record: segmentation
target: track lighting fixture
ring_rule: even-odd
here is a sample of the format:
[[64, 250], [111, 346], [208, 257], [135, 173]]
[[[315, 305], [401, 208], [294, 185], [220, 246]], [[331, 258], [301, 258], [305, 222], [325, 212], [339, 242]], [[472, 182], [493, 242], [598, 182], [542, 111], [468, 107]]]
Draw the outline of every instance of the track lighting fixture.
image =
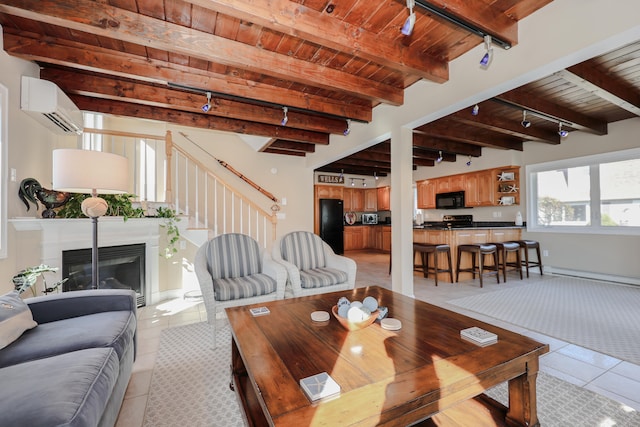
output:
[[466, 162], [466, 166], [470, 167], [472, 163], [471, 156], [470, 154], [468, 157], [468, 161]]
[[401, 29], [401, 33], [406, 36], [411, 36], [416, 20], [416, 16], [413, 10], [415, 4], [415, 0], [406, 0], [407, 6], [409, 10], [409, 15], [405, 21]]
[[365, 182], [363, 178], [363, 185], [362, 183], [363, 187], [367, 187], [367, 185], [366, 180]]
[[288, 111], [288, 107], [284, 106], [286, 107], [282, 107], [283, 113], [283, 117], [281, 121], [281, 126], [286, 126], [288, 122], [288, 114], [287, 116]]
[[346, 136], [350, 134], [350, 127], [351, 119], [346, 119], [346, 122], [347, 126], [343, 132], [344, 136]]
[[339, 175], [339, 179], [342, 179], [344, 176], [344, 171], [345, 170], [341, 169], [341, 173]]
[[206, 94], [207, 98], [207, 103], [202, 106], [201, 109], [204, 113], [207, 113], [211, 108], [211, 96], [212, 96], [211, 92], [207, 92]]
[[442, 151], [439, 151], [439, 153], [438, 157], [435, 161], [437, 162], [435, 163], [439, 163], [443, 160]]
[[567, 137], [569, 133], [567, 130], [563, 130], [562, 127], [562, 122], [559, 122], [559, 129], [558, 134], [561, 138], [565, 138]]
[[351, 178], [351, 185], [352, 187], [355, 186], [354, 178]]
[[473, 116], [477, 116], [479, 112], [479, 105], [477, 104], [475, 104], [474, 107], [473, 107], [471, 112]]
[[486, 70], [490, 66], [493, 59], [493, 55], [492, 38], [489, 34], [484, 36], [485, 51], [486, 51], [480, 62], [480, 67]]
[[374, 171], [374, 179], [377, 180], [380, 178], [377, 176], [377, 172]]
[[531, 126], [531, 122], [526, 119], [526, 115], [527, 111], [525, 110], [523, 110], [523, 119], [521, 122], [522, 127], [527, 128], [528, 128]]

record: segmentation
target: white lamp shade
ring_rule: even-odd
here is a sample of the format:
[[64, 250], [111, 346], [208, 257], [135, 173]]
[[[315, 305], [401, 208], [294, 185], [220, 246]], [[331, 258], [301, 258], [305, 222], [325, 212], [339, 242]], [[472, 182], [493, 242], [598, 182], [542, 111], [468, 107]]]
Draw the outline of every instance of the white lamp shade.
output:
[[71, 149], [58, 149], [53, 151], [53, 190], [77, 193], [117, 194], [128, 192], [128, 162], [125, 157], [110, 153], [89, 150]]

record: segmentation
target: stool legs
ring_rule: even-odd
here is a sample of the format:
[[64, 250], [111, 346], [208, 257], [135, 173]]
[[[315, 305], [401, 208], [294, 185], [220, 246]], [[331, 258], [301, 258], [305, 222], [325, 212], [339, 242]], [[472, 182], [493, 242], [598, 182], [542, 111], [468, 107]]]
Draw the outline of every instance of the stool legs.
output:
[[[521, 261], [526, 270], [527, 279], [529, 276], [529, 268], [538, 267], [542, 276], [543, 274], [543, 268], [541, 259], [541, 255], [539, 242], [530, 240], [520, 240], [518, 242], [524, 253], [524, 260]], [[537, 257], [537, 261], [530, 260], [529, 255], [530, 249], [535, 249]]]
[[[458, 282], [460, 272], [468, 272], [472, 273], [472, 278], [475, 279], [475, 275], [478, 274], [480, 281], [480, 287], [483, 287], [483, 276], [485, 268], [484, 257], [487, 255], [492, 255], [494, 262], [493, 268], [489, 270], [495, 271], [497, 283], [500, 283], [500, 268], [498, 255], [498, 251], [495, 245], [489, 244], [485, 245], [473, 244], [458, 246], [456, 270], [456, 282]], [[468, 268], [460, 268], [461, 256], [465, 251], [471, 255], [472, 266]]]

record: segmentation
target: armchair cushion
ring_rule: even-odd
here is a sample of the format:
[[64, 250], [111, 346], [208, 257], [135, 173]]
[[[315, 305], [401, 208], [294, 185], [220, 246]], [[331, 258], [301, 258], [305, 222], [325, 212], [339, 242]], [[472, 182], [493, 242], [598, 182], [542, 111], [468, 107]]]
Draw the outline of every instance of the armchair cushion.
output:
[[314, 268], [316, 269], [302, 270], [300, 272], [300, 280], [302, 288], [317, 288], [336, 285], [347, 281], [348, 277], [346, 272], [330, 268]]
[[281, 254], [283, 259], [295, 265], [300, 270], [309, 270], [319, 268], [324, 268], [326, 265], [325, 254], [323, 246], [323, 242], [320, 237], [310, 232], [299, 231], [290, 233], [282, 238], [281, 245]]
[[214, 279], [213, 283], [216, 299], [219, 301], [225, 301], [264, 295], [276, 292], [276, 280], [262, 273], [243, 277], [225, 278]]
[[13, 342], [17, 339], [27, 330], [34, 328], [37, 324], [33, 319], [31, 311], [25, 302], [22, 300], [17, 291], [12, 291], [7, 294], [0, 296], [0, 350]]
[[222, 235], [205, 243], [206, 249], [207, 266], [212, 278], [217, 279], [235, 278], [254, 275], [260, 273], [262, 269], [261, 262], [261, 254], [260, 249], [256, 241], [249, 236], [237, 233], [231, 233]]

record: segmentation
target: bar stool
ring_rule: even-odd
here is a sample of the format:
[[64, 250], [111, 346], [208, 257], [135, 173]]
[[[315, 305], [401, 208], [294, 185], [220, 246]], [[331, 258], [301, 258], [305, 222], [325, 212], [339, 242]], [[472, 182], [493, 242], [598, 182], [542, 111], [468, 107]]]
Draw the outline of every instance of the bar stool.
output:
[[[533, 268], [538, 267], [542, 276], [543, 274], [543, 268], [541, 258], [540, 246], [538, 241], [528, 240], [518, 240], [517, 242], [524, 253], [524, 258], [521, 263], [526, 269], [526, 274], [529, 279], [529, 268]], [[530, 249], [535, 249], [537, 257], [537, 261], [529, 260], [529, 253]]]
[[[506, 283], [507, 279], [507, 270], [510, 266], [512, 270], [517, 270], [519, 273], [521, 281], [523, 278], [521, 266], [522, 265], [521, 260], [520, 245], [516, 242], [496, 242], [491, 244], [497, 245], [496, 246], [498, 254], [499, 268], [502, 269], [504, 282]], [[516, 261], [508, 261], [509, 253], [516, 253]]]
[[[414, 243], [413, 247], [414, 253], [414, 261], [415, 259], [415, 254], [419, 252], [422, 262], [421, 269], [424, 278], [428, 278], [428, 273], [431, 272], [434, 274], [435, 286], [438, 286], [438, 273], [449, 273], [451, 282], [454, 283], [451, 256], [450, 246], [446, 244], [434, 244]], [[439, 268], [438, 253], [447, 255], [448, 268]], [[433, 254], [433, 267], [429, 267], [429, 254]], [[414, 264], [414, 270], [419, 266]]]
[[[485, 268], [496, 274], [497, 283], [500, 283], [499, 274], [498, 252], [495, 244], [464, 244], [458, 246], [457, 255], [456, 282], [458, 282], [459, 274], [461, 272], [471, 272], [474, 280], [477, 273], [480, 280], [480, 287], [483, 287], [483, 276]], [[470, 253], [472, 258], [472, 267], [460, 269], [460, 265], [461, 257], [464, 252]], [[484, 267], [484, 258], [488, 255], [493, 255], [494, 263], [492, 266]]]

